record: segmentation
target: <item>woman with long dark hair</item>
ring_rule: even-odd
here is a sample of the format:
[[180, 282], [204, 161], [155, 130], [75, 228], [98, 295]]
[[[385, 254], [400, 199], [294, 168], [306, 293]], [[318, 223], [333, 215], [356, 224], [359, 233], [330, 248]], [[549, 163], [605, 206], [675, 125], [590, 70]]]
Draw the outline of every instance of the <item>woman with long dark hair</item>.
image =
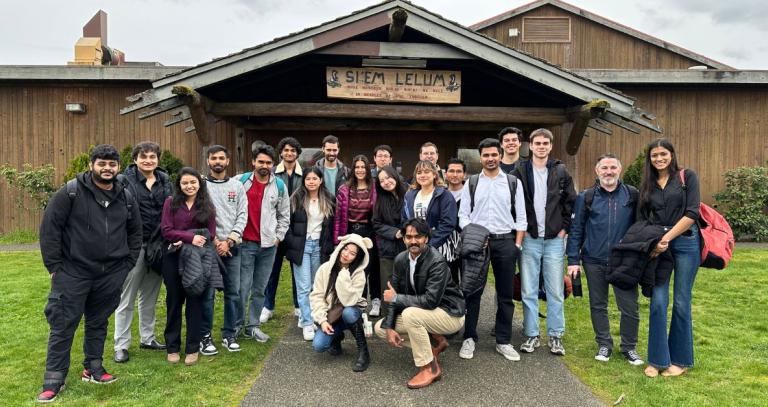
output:
[[202, 308], [203, 296], [186, 295], [179, 271], [179, 248], [184, 244], [190, 244], [199, 247], [209, 244], [216, 228], [215, 209], [209, 197], [205, 183], [198, 172], [190, 167], [185, 167], [180, 170], [173, 196], [166, 199], [162, 212], [161, 231], [166, 243], [170, 243], [166, 249], [168, 252], [163, 258], [162, 274], [166, 289], [167, 322], [164, 334], [167, 346], [167, 360], [171, 363], [178, 363], [180, 359], [181, 327], [182, 308], [186, 302], [185, 314], [186, 322], [185, 364], [190, 365], [197, 363], [201, 336]]
[[[377, 199], [377, 192], [369, 168], [369, 159], [363, 155], [356, 155], [352, 161], [352, 176], [338, 190], [336, 198], [336, 208], [334, 222], [334, 243], [338, 244], [340, 237], [349, 234], [354, 233], [373, 240], [374, 236], [372, 221], [373, 212]], [[379, 296], [382, 291], [381, 283], [378, 274], [378, 256], [374, 246], [369, 253], [371, 260], [366, 270], [372, 301], [370, 315], [375, 316], [380, 315], [381, 303]]]
[[402, 215], [403, 222], [413, 218], [424, 219], [433, 231], [428, 243], [432, 247], [436, 247], [449, 263], [455, 260], [457, 256], [456, 251], [457, 240], [451, 238], [457, 223], [458, 211], [455, 200], [451, 194], [444, 188], [443, 183], [439, 176], [437, 167], [430, 161], [422, 160], [416, 164], [413, 177], [413, 182], [406, 194]]
[[332, 355], [336, 356], [342, 353], [341, 343], [344, 338], [344, 330], [349, 329], [355, 338], [358, 352], [357, 357], [353, 364], [353, 371], [361, 372], [367, 369], [370, 362], [370, 358], [363, 326], [362, 312], [368, 305], [363, 293], [366, 282], [365, 269], [369, 261], [369, 250], [373, 245], [371, 240], [356, 234], [342, 236], [340, 243], [331, 255], [329, 261], [321, 265], [317, 272], [310, 298], [313, 320], [320, 328], [313, 338], [313, 348], [318, 352], [328, 351]]
[[[379, 270], [380, 284], [382, 289], [386, 287], [386, 282], [391, 280], [394, 256], [405, 250], [405, 245], [402, 238], [400, 227], [405, 220], [401, 218], [403, 205], [407, 186], [401, 179], [396, 170], [391, 166], [384, 166], [377, 173], [377, 199], [373, 214], [373, 225], [376, 235], [376, 240], [379, 257]], [[383, 291], [375, 295], [383, 295]]]
[[293, 263], [293, 272], [300, 313], [299, 318], [299, 325], [303, 330], [303, 338], [308, 341], [313, 339], [315, 334], [314, 325], [311, 316], [309, 297], [315, 274], [322, 261], [327, 259], [333, 250], [333, 245], [332, 241], [334, 206], [333, 198], [323, 185], [323, 173], [321, 169], [315, 167], [305, 168], [302, 183], [291, 196], [291, 209], [290, 226], [283, 243], [286, 247], [286, 258]]
[[[673, 145], [667, 139], [657, 139], [647, 146], [643, 177], [640, 190], [638, 217], [654, 225], [662, 225], [668, 228], [651, 253], [651, 258], [669, 250], [674, 260], [673, 276], [653, 288], [649, 316], [648, 365], [645, 370], [646, 377], [656, 377], [661, 370], [663, 376], [679, 376], [694, 364], [691, 307], [692, 289], [700, 262], [700, 253], [698, 225], [700, 197], [698, 177], [692, 169], [686, 169], [681, 173]], [[669, 284], [674, 278], [672, 318], [668, 336], [667, 334], [667, 310], [669, 299]]]

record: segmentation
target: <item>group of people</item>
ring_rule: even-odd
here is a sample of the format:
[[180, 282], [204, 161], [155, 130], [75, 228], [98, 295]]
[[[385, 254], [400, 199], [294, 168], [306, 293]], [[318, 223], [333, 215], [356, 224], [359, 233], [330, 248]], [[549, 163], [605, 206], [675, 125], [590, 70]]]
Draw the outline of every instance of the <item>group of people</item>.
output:
[[[661, 138], [648, 146], [641, 191], [622, 183], [620, 159], [608, 153], [596, 161], [596, 184], [578, 194], [564, 163], [550, 157], [554, 135], [544, 128], [529, 134], [530, 158], [520, 159], [521, 130], [509, 126], [477, 146], [483, 171], [468, 177], [465, 162], [454, 158], [441, 170], [437, 145], [425, 142], [409, 181], [392, 166], [393, 148], [383, 144], [373, 150], [373, 166], [365, 155], [354, 156], [349, 167], [339, 160], [340, 139], [330, 135], [322, 140], [323, 157], [308, 169], [300, 166], [301, 143], [291, 136], [280, 140], [276, 151], [269, 145], [254, 146], [251, 172], [229, 176], [230, 153], [217, 144], [207, 149], [208, 175], [185, 166], [174, 181], [158, 166], [161, 150], [155, 142], [141, 142], [133, 150], [133, 163], [120, 175], [120, 155], [114, 147], [100, 144], [91, 151], [89, 169], [60, 189], [47, 206], [40, 229], [41, 253], [53, 281], [45, 310], [50, 332], [41, 403], [54, 400], [65, 384], [74, 333], [81, 318], [85, 317], [83, 380], [107, 384], [118, 379], [104, 369], [102, 357], [109, 316], [115, 311], [114, 361], [128, 363], [133, 310], [138, 297], [140, 349], [165, 350], [168, 363], [181, 362], [182, 309], [185, 317], [184, 364], [195, 365], [200, 356], [219, 353], [213, 337], [215, 290], [223, 290], [223, 320], [220, 346], [231, 352], [240, 351], [239, 337], [269, 341], [261, 326], [273, 316], [282, 263], [287, 258], [292, 270], [295, 313], [303, 336], [319, 352], [341, 355], [345, 329], [354, 337], [357, 351], [352, 370], [362, 372], [370, 365], [366, 319], [380, 317], [373, 331], [395, 348], [410, 347], [418, 372], [406, 383], [409, 388], [426, 387], [442, 376], [437, 356], [449, 346], [446, 337], [463, 330], [459, 357], [472, 360], [478, 342], [477, 323], [489, 266], [494, 271], [496, 295], [495, 350], [508, 360], [521, 360], [512, 341], [515, 286], [519, 280], [523, 309], [523, 340], [518, 349], [528, 354], [540, 347], [539, 291], [546, 292], [546, 335], [550, 353], [564, 355], [564, 260], [571, 278], [586, 273], [598, 361], [608, 361], [614, 348], [608, 321], [608, 286], [614, 272], [641, 266], [612, 256], [612, 250], [625, 236], [648, 242], [652, 282], [643, 281], [643, 292], [651, 297], [647, 376], [678, 376], [694, 363], [690, 295], [698, 266], [698, 181], [692, 169], [680, 170], [672, 144]], [[621, 353], [632, 365], [644, 364], [636, 349], [638, 330], [638, 283], [613, 286], [620, 313]], [[166, 288], [167, 318], [163, 345], [155, 336], [155, 307], [162, 282]], [[667, 309], [670, 280], [675, 279], [672, 324], [667, 335]]]

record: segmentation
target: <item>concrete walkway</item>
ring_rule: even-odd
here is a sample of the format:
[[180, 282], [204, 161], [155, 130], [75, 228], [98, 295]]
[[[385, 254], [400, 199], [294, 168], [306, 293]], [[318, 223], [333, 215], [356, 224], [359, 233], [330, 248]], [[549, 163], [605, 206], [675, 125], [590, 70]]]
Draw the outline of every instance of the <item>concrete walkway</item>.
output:
[[[545, 343], [534, 354], [522, 354], [521, 362], [510, 362], [495, 352], [495, 339], [489, 335], [495, 311], [493, 289], [487, 289], [483, 298], [479, 326], [480, 340], [473, 360], [459, 359], [458, 352], [462, 340], [460, 334], [450, 340], [450, 346], [440, 359], [443, 370], [442, 380], [422, 390], [409, 390], [404, 385], [416, 371], [409, 349], [394, 349], [375, 337], [369, 341], [372, 361], [368, 371], [354, 374], [351, 369], [356, 348], [349, 332], [343, 343], [344, 355], [337, 357], [313, 352], [310, 343], [304, 342], [292, 316], [288, 330], [266, 361], [261, 374], [244, 400], [242, 406], [284, 405], [397, 406], [452, 405], [561, 406], [604, 406], [602, 402], [564, 366], [560, 358], [549, 353]], [[522, 340], [519, 317], [513, 330], [513, 343], [517, 349]], [[516, 307], [516, 316], [522, 312], [520, 307]]]
[[26, 251], [33, 251], [40, 250], [39, 243], [32, 243], [28, 244], [0, 244], [0, 252]]

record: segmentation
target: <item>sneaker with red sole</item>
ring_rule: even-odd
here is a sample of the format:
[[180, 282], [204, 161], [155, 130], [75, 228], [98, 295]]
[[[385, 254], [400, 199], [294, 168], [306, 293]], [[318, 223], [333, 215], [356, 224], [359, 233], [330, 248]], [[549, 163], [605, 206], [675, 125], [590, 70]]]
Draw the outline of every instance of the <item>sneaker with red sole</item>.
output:
[[105, 370], [101, 369], [101, 372], [91, 371], [85, 368], [81, 376], [82, 381], [94, 383], [99, 384], [108, 384], [117, 381], [117, 377], [106, 372]]
[[59, 386], [54, 386], [47, 389], [43, 389], [43, 390], [37, 397], [36, 401], [40, 403], [49, 403], [55, 401], [59, 393], [63, 390], [65, 386], [63, 384]]

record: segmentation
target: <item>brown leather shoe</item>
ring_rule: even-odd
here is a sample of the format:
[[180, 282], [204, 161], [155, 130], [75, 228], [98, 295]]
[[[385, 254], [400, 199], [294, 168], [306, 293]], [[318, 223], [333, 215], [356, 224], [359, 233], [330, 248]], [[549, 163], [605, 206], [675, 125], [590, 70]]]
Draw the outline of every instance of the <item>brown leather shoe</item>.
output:
[[432, 353], [436, 361], [438, 356], [438, 355], [444, 351], [448, 348], [449, 344], [447, 340], [443, 335], [435, 334], [430, 334], [431, 338], [435, 341], [435, 346], [432, 347]]
[[186, 366], [190, 366], [194, 365], [198, 362], [199, 354], [198, 352], [194, 352], [196, 353], [187, 354], [185, 358], [185, 362], [184, 362]]
[[172, 364], [174, 364], [179, 363], [180, 359], [180, 357], [179, 353], [170, 353], [168, 354], [167, 355], [167, 361]]
[[410, 389], [417, 389], [426, 387], [441, 379], [441, 369], [435, 358], [431, 363], [421, 367], [419, 372], [407, 382], [407, 387]]

